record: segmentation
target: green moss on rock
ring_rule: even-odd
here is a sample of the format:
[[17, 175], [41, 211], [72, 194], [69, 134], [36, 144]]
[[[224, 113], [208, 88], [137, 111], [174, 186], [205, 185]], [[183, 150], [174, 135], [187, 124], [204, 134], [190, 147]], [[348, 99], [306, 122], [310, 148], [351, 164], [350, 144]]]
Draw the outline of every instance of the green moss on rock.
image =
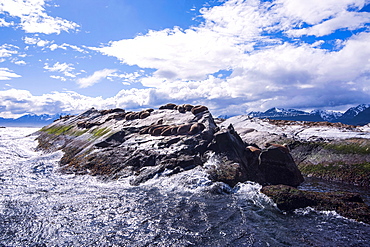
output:
[[332, 150], [338, 153], [345, 154], [357, 154], [366, 155], [370, 154], [370, 141], [365, 139], [349, 139], [342, 142], [326, 143], [323, 147], [326, 149]]
[[67, 133], [69, 130], [73, 128], [73, 126], [69, 125], [59, 125], [57, 126], [45, 127], [40, 130], [40, 131], [48, 133], [48, 134], [59, 135]]
[[105, 128], [97, 128], [92, 130], [91, 133], [94, 137], [98, 138], [103, 136], [109, 133], [110, 131], [111, 133], [111, 129], [107, 127], [103, 127]]
[[368, 162], [361, 163], [355, 164], [346, 164], [342, 162], [332, 163], [310, 164], [300, 164], [299, 168], [304, 175], [309, 176], [318, 177], [329, 180], [336, 181], [340, 181], [362, 186], [370, 186], [370, 163]]

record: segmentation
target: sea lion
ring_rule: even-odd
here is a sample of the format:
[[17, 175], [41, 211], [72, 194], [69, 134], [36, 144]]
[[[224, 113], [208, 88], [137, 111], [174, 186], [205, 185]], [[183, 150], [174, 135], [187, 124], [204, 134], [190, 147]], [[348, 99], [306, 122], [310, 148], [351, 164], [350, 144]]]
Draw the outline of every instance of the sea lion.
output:
[[162, 132], [167, 126], [159, 126], [159, 127], [152, 129], [150, 134], [153, 136], [160, 136]]
[[139, 119], [140, 117], [140, 112], [135, 112], [134, 115], [133, 119]]
[[283, 152], [285, 153], [289, 153], [290, 151], [290, 150], [287, 144], [283, 144], [283, 145], [271, 143], [266, 143], [265, 146], [267, 148], [273, 147], [277, 148]]
[[99, 111], [102, 115], [104, 115], [109, 114], [109, 110], [103, 110]]
[[132, 120], [139, 119], [139, 112], [132, 112], [130, 113], [125, 116], [126, 121], [127, 120]]
[[148, 126], [143, 128], [139, 131], [139, 134], [149, 134], [149, 130], [151, 127], [152, 126]]
[[173, 110], [176, 106], [176, 104], [170, 103], [167, 104], [163, 106], [159, 107], [160, 110], [165, 109]]
[[173, 126], [173, 128], [171, 130], [171, 135], [177, 135], [177, 132], [178, 126]]
[[186, 109], [185, 110], [190, 112], [194, 106], [189, 104], [185, 104], [182, 106]]
[[111, 120], [114, 119], [119, 121], [120, 120], [125, 119], [125, 117], [126, 113], [122, 112], [124, 113], [120, 113], [108, 116], [106, 120], [104, 121], [106, 122]]
[[177, 105], [175, 109], [176, 109], [181, 113], [185, 113], [186, 111], [185, 107], [183, 106], [185, 105]]
[[191, 109], [191, 112], [195, 115], [202, 112], [206, 111], [209, 109], [205, 106], [199, 105], [195, 106]]
[[163, 128], [163, 129], [160, 135], [163, 136], [168, 136], [172, 135], [172, 130], [177, 128], [177, 126], [170, 126]]
[[159, 136], [162, 130], [162, 127], [155, 127], [157, 128], [153, 128], [149, 131], [150, 135], [155, 136]]
[[78, 128], [85, 128], [86, 124], [86, 122], [82, 121], [80, 122], [78, 122], [77, 125]]
[[259, 148], [258, 147], [249, 145], [249, 146], [246, 147], [246, 150], [248, 150], [254, 154], [258, 155], [258, 165], [261, 165], [261, 158], [262, 150]]
[[149, 134], [159, 136], [161, 133], [163, 129], [164, 128], [169, 126], [167, 125], [152, 125], [154, 126], [149, 126], [148, 133]]
[[192, 125], [193, 124], [182, 124], [184, 125], [179, 125], [177, 129], [177, 133], [176, 134], [180, 135], [184, 135], [188, 134], [189, 131]]
[[204, 124], [202, 123], [196, 123], [192, 125], [191, 126], [191, 127], [188, 133], [188, 134], [193, 135], [197, 134], [204, 130], [205, 128]]
[[130, 112], [126, 114], [125, 117], [126, 120], [132, 120], [132, 119], [134, 112]]
[[150, 126], [149, 125], [147, 132], [148, 134], [152, 134], [152, 131], [157, 128], [159, 127], [163, 127], [165, 125], [161, 125], [155, 124]]
[[102, 123], [90, 122], [85, 122], [81, 121], [83, 122], [78, 122], [77, 125], [77, 127], [82, 128], [89, 129], [93, 127], [101, 124]]
[[247, 146], [246, 149], [247, 149], [254, 153], [259, 154], [261, 153], [261, 149], [257, 148], [259, 147], [251, 146]]
[[139, 118], [141, 119], [148, 118], [146, 117], [150, 116], [150, 112], [149, 112], [145, 110], [143, 112], [142, 110], [139, 114]]
[[113, 108], [115, 109], [102, 110], [99, 112], [103, 115], [114, 113], [118, 113], [125, 112], [125, 110], [120, 108]]

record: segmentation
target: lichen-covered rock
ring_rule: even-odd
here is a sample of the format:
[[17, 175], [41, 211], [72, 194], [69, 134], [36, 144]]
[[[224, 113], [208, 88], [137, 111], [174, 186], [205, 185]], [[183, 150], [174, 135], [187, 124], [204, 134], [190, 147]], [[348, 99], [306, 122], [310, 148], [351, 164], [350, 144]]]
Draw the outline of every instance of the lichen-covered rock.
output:
[[316, 177], [328, 180], [347, 183], [365, 187], [370, 187], [370, 140], [368, 139], [351, 138], [343, 140], [315, 142], [296, 142], [292, 145], [292, 154], [294, 155], [295, 161], [304, 175], [312, 177]]

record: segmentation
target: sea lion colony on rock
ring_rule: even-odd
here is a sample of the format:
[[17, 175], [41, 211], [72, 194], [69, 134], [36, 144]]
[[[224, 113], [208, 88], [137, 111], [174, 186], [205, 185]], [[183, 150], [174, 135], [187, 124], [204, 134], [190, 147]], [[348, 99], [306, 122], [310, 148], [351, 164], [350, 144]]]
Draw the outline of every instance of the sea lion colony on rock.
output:
[[[113, 119], [117, 120], [121, 120], [123, 119], [127, 120], [144, 119], [150, 116], [154, 109], [148, 109], [138, 112], [127, 112], [123, 109], [119, 108], [114, 108], [116, 109], [102, 110], [99, 112], [103, 115], [114, 113], [118, 113], [110, 116], [104, 121], [106, 122]], [[159, 109], [163, 109], [178, 110], [180, 113], [191, 112], [195, 115], [208, 110], [207, 106], [199, 105], [195, 106], [188, 104], [184, 104], [178, 105], [170, 103], [163, 106], [159, 107]], [[94, 126], [103, 124], [104, 123], [86, 122], [81, 121], [78, 125], [79, 128], [84, 128], [88, 129]], [[197, 132], [194, 125], [192, 133]], [[183, 131], [184, 132], [188, 132], [189, 130], [185, 131], [181, 130], [176, 133]]]
[[152, 111], [153, 113], [154, 109], [148, 109], [138, 112], [127, 112], [123, 109], [117, 108], [116, 109], [104, 110], [98, 111], [103, 115], [108, 115], [106, 114], [117, 113], [113, 115], [111, 115], [107, 118], [106, 118], [104, 122], [97, 122], [81, 121], [77, 123], [77, 127], [82, 128], [89, 129], [95, 126], [104, 124], [104, 123], [109, 121], [113, 119], [118, 120], [124, 120], [122, 119], [128, 120], [143, 119], [149, 117]]
[[163, 106], [159, 107], [160, 110], [166, 109], [171, 110], [178, 110], [180, 113], [191, 112], [195, 115], [201, 112], [207, 111], [208, 109], [207, 107], [202, 105], [198, 105], [194, 106], [190, 104], [184, 104], [178, 105], [171, 103], [170, 103]]
[[[56, 123], [43, 129], [40, 139], [40, 147], [51, 147], [50, 140], [55, 142], [55, 137], [68, 141], [68, 147], [64, 149], [66, 153], [61, 163], [66, 171], [79, 172], [88, 172], [94, 175], [111, 176], [109, 177], [130, 176], [135, 171], [143, 167], [151, 167], [138, 175], [133, 184], [149, 179], [156, 174], [163, 172], [164, 167], [172, 170], [181, 163], [181, 167], [191, 167], [200, 165], [206, 161], [209, 154], [214, 153], [219, 159], [227, 161], [223, 167], [207, 171], [211, 174], [214, 181], [221, 181], [233, 186], [238, 182], [248, 180], [263, 183], [284, 183], [294, 186], [299, 185], [303, 179], [290, 155], [282, 152], [277, 148], [261, 149], [257, 145], [245, 143], [231, 125], [227, 128], [221, 129], [214, 123], [213, 118], [206, 106], [199, 106], [167, 104], [158, 111], [151, 114], [151, 109], [138, 112], [127, 112], [121, 109], [117, 109], [102, 111], [91, 109], [69, 120]], [[83, 134], [76, 138], [77, 128], [86, 128], [94, 125], [104, 126], [90, 130], [83, 129]], [[53, 134], [56, 130], [63, 129], [63, 134]], [[154, 115], [141, 122], [139, 119], [150, 115]], [[98, 148], [99, 152], [91, 151], [90, 146]], [[168, 147], [176, 142], [176, 149]], [[150, 136], [158, 136], [169, 138], [150, 138]], [[286, 174], [274, 177], [273, 173]], [[255, 149], [247, 148], [248, 144], [255, 147]], [[137, 137], [145, 134], [149, 136], [145, 137]], [[102, 148], [107, 148], [104, 152], [100, 152]], [[149, 150], [147, 145], [154, 148]], [[164, 148], [167, 155], [163, 155]], [[68, 126], [65, 131], [63, 126]], [[181, 113], [184, 109], [186, 113]], [[84, 155], [75, 155], [79, 153]], [[93, 138], [89, 138], [92, 134]]]
[[188, 123], [190, 124], [172, 125], [161, 125], [155, 124], [144, 128], [138, 133], [143, 134], [149, 134], [153, 136], [160, 136], [181, 135], [194, 135], [199, 133], [205, 129], [205, 128], [204, 124], [200, 123]]

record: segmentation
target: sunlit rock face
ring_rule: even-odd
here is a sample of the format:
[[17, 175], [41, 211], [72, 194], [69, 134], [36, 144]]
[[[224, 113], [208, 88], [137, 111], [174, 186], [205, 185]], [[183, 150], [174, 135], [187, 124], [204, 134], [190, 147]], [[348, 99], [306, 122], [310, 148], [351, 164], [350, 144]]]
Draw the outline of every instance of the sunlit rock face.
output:
[[[122, 109], [113, 109], [100, 111], [91, 109], [77, 116], [66, 116], [45, 127], [38, 132], [39, 149], [53, 151], [62, 149], [65, 153], [60, 163], [61, 172], [96, 175], [104, 179], [118, 179], [124, 177], [131, 177], [131, 184], [136, 185], [158, 176], [168, 176], [198, 167], [205, 169], [213, 181], [221, 181], [233, 186], [239, 182], [254, 181], [263, 184], [284, 184], [296, 186], [302, 182], [303, 178], [289, 153], [276, 147], [271, 147], [264, 149], [257, 148], [260, 152], [252, 151], [231, 125], [219, 128], [207, 107], [201, 106], [166, 104], [158, 110], [149, 109], [138, 112], [127, 112]], [[209, 162], [211, 158], [215, 162]]]

